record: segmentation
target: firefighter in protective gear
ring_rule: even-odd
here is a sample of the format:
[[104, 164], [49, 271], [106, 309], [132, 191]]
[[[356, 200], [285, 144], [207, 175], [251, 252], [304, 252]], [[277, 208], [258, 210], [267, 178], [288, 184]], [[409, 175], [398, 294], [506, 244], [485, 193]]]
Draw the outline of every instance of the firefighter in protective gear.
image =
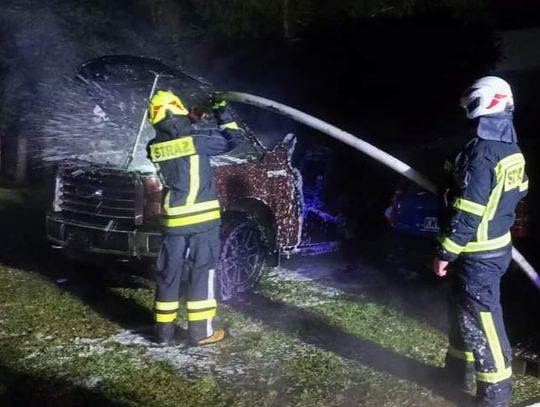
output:
[[509, 84], [499, 77], [489, 76], [477, 80], [463, 95], [461, 103], [469, 119], [478, 119], [476, 135], [457, 156], [452, 168], [451, 181], [442, 195], [445, 204], [439, 216], [441, 231], [434, 264], [434, 273], [441, 277], [447, 276], [447, 266], [451, 261], [453, 265], [449, 274], [451, 290], [449, 302], [449, 347], [446, 358], [446, 367], [449, 377], [465, 388], [470, 388], [467, 378], [476, 377], [476, 402], [478, 406], [502, 407], [510, 405], [512, 395], [511, 370], [511, 348], [505, 332], [500, 301], [500, 281], [511, 260], [511, 242], [510, 229], [513, 223], [517, 204], [527, 194], [528, 180], [525, 170], [525, 160], [518, 145], [512, 117], [514, 105], [512, 93]]
[[175, 343], [175, 322], [179, 308], [179, 295], [182, 273], [187, 272], [185, 265], [190, 264], [189, 286], [187, 292], [187, 311], [189, 340], [192, 344], [201, 345], [218, 342], [224, 338], [224, 331], [214, 327], [217, 305], [215, 294], [215, 269], [220, 247], [219, 237], [220, 217], [220, 207], [217, 197], [209, 157], [227, 152], [235, 146], [234, 137], [241, 131], [229, 112], [225, 101], [214, 100], [212, 106], [219, 128], [199, 129], [194, 126], [194, 119], [180, 98], [172, 92], [159, 90], [151, 98], [148, 109], [148, 119], [155, 129], [155, 138], [150, 141], [147, 147], [148, 157], [157, 166], [164, 185], [162, 212], [162, 244], [157, 261], [157, 287], [155, 301], [156, 342], [168, 345]]

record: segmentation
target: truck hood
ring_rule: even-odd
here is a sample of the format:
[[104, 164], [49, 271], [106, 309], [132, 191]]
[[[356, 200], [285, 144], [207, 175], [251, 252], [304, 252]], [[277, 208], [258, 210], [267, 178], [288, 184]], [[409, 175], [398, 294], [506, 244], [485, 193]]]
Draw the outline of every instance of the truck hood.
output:
[[[196, 106], [203, 110], [210, 111], [209, 100], [210, 84], [202, 79], [189, 74], [179, 69], [170, 68], [157, 59], [122, 55], [115, 55], [93, 59], [81, 65], [74, 81], [69, 81], [64, 89], [58, 90], [62, 95], [60, 106], [55, 106], [42, 129], [43, 135], [40, 140], [41, 157], [44, 161], [54, 163], [67, 160], [82, 160], [102, 165], [122, 168], [129, 161], [129, 167], [123, 169], [151, 172], [155, 171], [153, 164], [146, 157], [146, 145], [154, 136], [154, 130], [145, 117], [146, 106], [156, 74], [159, 74], [157, 89], [169, 89], [182, 95], [188, 106]], [[235, 117], [240, 126], [246, 130], [237, 147], [225, 156], [217, 157], [213, 160], [216, 166], [261, 156], [267, 150], [239, 118]], [[217, 127], [213, 119], [200, 124], [201, 127]], [[139, 141], [135, 142], [140, 129]], [[128, 159], [132, 152], [134, 157]]]

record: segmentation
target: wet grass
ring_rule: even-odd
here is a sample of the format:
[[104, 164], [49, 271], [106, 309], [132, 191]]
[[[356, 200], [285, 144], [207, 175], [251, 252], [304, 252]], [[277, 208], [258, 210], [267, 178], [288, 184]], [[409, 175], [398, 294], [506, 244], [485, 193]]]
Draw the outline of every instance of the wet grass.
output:
[[[79, 405], [79, 401], [92, 393], [92, 400], [103, 400], [112, 405], [187, 405], [228, 405], [249, 406], [256, 405], [333, 406], [350, 405], [383, 406], [407, 405], [420, 406], [448, 406], [453, 405], [423, 382], [419, 385], [414, 375], [400, 378], [402, 372], [385, 368], [387, 363], [405, 362], [401, 355], [409, 355], [412, 360], [433, 365], [442, 364], [443, 335], [407, 318], [398, 318], [399, 311], [379, 308], [374, 304], [363, 306], [346, 295], [333, 297], [331, 301], [313, 305], [310, 311], [315, 317], [314, 326], [306, 329], [306, 320], [287, 308], [265, 308], [263, 320], [245, 303], [221, 306], [222, 321], [227, 325], [231, 336], [211, 357], [215, 359], [211, 367], [203, 366], [190, 374], [178, 370], [171, 359], [157, 360], [149, 355], [146, 345], [124, 344], [109, 339], [123, 330], [65, 290], [63, 285], [54, 283], [32, 272], [2, 268], [0, 274], [0, 291], [3, 295], [0, 325], [0, 362], [2, 366], [0, 400], [28, 405], [38, 398], [47, 401], [48, 405]], [[281, 281], [281, 292], [290, 300], [289, 294], [294, 293], [300, 303], [312, 299], [315, 292], [311, 283]], [[523, 400], [540, 392], [539, 379], [528, 377], [516, 379], [516, 400]], [[116, 288], [116, 292], [122, 297], [150, 307], [152, 288]], [[366, 350], [366, 341], [390, 361], [384, 363], [359, 354]], [[348, 327], [341, 332], [352, 334], [353, 341], [345, 343], [331, 337], [340, 326]], [[272, 288], [280, 279], [273, 279], [262, 287], [259, 296], [274, 295]], [[285, 320], [284, 325], [274, 325], [265, 318]], [[279, 297], [270, 300], [277, 304]]]
[[[123, 346], [114, 342], [106, 343], [92, 341], [118, 333], [119, 327], [103, 318], [79, 300], [41, 277], [26, 271], [2, 268], [0, 274], [0, 291], [3, 297], [0, 327], [0, 364], [12, 374], [1, 376], [3, 385], [0, 397], [6, 404], [17, 403], [22, 406], [39, 396], [43, 399], [43, 405], [69, 405], [77, 400], [78, 388], [99, 393], [104, 400], [120, 405], [211, 405], [225, 405], [225, 401], [217, 383], [210, 375], [196, 380], [183, 379], [168, 365], [147, 360], [142, 350], [135, 347]], [[41, 386], [35, 387], [20, 383], [15, 374], [28, 376], [27, 382], [41, 381]], [[55, 383], [63, 382], [62, 391], [56, 389]]]
[[[220, 305], [221, 322], [228, 328], [229, 338], [219, 345], [194, 350], [185, 346], [167, 349], [153, 347], [139, 333], [150, 325], [153, 289], [151, 284], [113, 285], [100, 277], [100, 269], [64, 261], [57, 254], [45, 250], [34, 230], [28, 229], [17, 239], [1, 238], [6, 253], [10, 253], [9, 266], [0, 266], [0, 405], [43, 406], [284, 406], [453, 406], [457, 398], [443, 388], [438, 375], [446, 345], [444, 333], [424, 318], [404, 311], [399, 299], [380, 301], [367, 286], [360, 286], [356, 292], [345, 292], [318, 281], [289, 278], [285, 273], [278, 273], [266, 279], [254, 294], [240, 301]], [[515, 377], [515, 402], [524, 401], [540, 393], [540, 380], [530, 377]], [[0, 189], [0, 208], [7, 213], [25, 203], [25, 195]], [[370, 284], [378, 280], [377, 275], [371, 275]], [[37, 222], [42, 214], [37, 210], [34, 214]], [[15, 219], [11, 214], [4, 226]]]
[[[352, 334], [354, 338], [361, 338], [360, 341], [344, 341], [345, 344], [358, 347], [358, 353], [365, 351], [376, 359], [380, 357], [387, 361], [375, 360], [371, 356], [359, 355], [353, 351], [343, 350], [339, 341], [334, 346], [331, 340], [324, 339], [324, 335], [311, 334], [322, 347], [329, 346], [337, 354], [347, 359], [364, 363], [349, 363], [348, 374], [353, 383], [351, 388], [357, 388], [360, 382], [370, 396], [365, 398], [361, 404], [371, 405], [373, 398], [382, 405], [450, 405], [447, 400], [456, 401], [439, 382], [443, 379], [437, 369], [443, 366], [447, 343], [446, 334], [440, 330], [435, 328], [422, 317], [414, 319], [400, 307], [400, 298], [392, 298], [382, 304], [363, 294], [352, 295], [333, 290], [312, 281], [291, 281], [277, 278], [265, 280], [262, 285], [262, 291], [275, 301], [285, 300], [291, 304], [310, 304], [309, 309], [317, 318], [317, 323], [332, 333]], [[538, 377], [514, 375], [514, 403], [522, 403], [540, 395], [540, 381]], [[422, 300], [423, 293], [417, 290], [417, 301], [428, 308], [434, 296], [430, 293]], [[388, 296], [392, 295], [393, 287], [385, 286]], [[388, 283], [381, 274], [379, 284], [383, 285]], [[431, 304], [436, 310], [438, 304]], [[380, 390], [386, 388], [386, 394]], [[392, 373], [391, 377], [384, 373]], [[317, 298], [312, 297], [318, 292]], [[402, 366], [387, 366], [393, 364]]]

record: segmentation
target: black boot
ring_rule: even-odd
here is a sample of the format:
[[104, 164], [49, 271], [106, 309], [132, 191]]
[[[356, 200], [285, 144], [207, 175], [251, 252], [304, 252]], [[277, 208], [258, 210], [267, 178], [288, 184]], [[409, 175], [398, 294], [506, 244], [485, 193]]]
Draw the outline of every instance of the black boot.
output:
[[176, 324], [173, 322], [160, 323], [156, 323], [154, 328], [155, 334], [155, 342], [161, 345], [170, 346], [175, 344], [175, 334], [176, 330], [175, 328]]
[[492, 383], [478, 382], [476, 401], [475, 407], [510, 407], [512, 396], [512, 383], [511, 379], [496, 383]]
[[451, 356], [447, 354], [445, 361], [445, 369], [447, 380], [451, 385], [465, 392], [473, 392], [475, 385], [475, 375], [474, 362], [468, 362]]

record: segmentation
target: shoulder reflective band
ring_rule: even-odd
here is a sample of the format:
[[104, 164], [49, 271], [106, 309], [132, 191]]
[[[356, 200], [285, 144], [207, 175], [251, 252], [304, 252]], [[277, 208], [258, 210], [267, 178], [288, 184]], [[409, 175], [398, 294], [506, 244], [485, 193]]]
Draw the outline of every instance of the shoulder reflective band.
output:
[[158, 162], [196, 154], [192, 136], [177, 139], [164, 142], [156, 143], [150, 145], [150, 157], [153, 162]]
[[498, 162], [496, 167], [496, 171], [500, 171], [501, 169], [505, 170], [510, 168], [517, 164], [524, 164], [525, 162], [524, 156], [520, 153], [516, 153], [506, 157]]
[[518, 188], [522, 185], [523, 180], [525, 161], [524, 156], [520, 153], [516, 153], [504, 158], [505, 159], [500, 160], [495, 169], [497, 174], [497, 178], [504, 176], [504, 190], [506, 191], [510, 190], [514, 188]]
[[519, 190], [521, 192], [528, 190], [529, 181], [528, 180], [524, 182], [520, 185]]
[[226, 123], [219, 126], [221, 129], [225, 129], [238, 130], [240, 129], [236, 122], [233, 121], [233, 122]]
[[461, 246], [452, 241], [450, 238], [446, 237], [441, 240], [441, 244], [445, 250], [456, 255], [462, 252], [467, 253], [479, 252], [484, 251], [495, 250], [506, 246], [511, 243], [511, 238], [510, 231], [504, 235], [494, 239], [491, 239], [479, 242], [470, 242], [465, 246]]
[[524, 168], [524, 162], [522, 163], [516, 164], [506, 170], [505, 179], [505, 186], [503, 190], [508, 191], [514, 188], [520, 188], [523, 182]]
[[512, 188], [520, 187], [522, 182], [523, 172], [521, 172], [521, 176], [519, 184], [513, 185], [516, 178], [516, 173], [509, 178], [509, 170], [521, 167], [523, 170], [525, 162], [523, 155], [520, 153], [516, 153], [504, 158], [498, 162], [495, 168], [496, 178], [496, 184], [491, 193], [481, 222], [479, 225], [477, 232], [477, 241], [488, 241], [488, 229], [489, 223], [494, 217], [500, 202], [504, 190], [512, 184]]
[[453, 207], [462, 211], [474, 214], [481, 217], [485, 213], [486, 206], [471, 201], [464, 198], [456, 198], [453, 204]]

